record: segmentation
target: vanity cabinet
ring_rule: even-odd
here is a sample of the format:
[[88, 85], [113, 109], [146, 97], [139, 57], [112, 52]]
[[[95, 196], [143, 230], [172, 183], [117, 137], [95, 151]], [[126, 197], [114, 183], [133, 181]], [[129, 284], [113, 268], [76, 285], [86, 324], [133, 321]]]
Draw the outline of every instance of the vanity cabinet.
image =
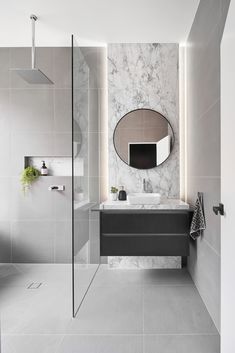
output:
[[189, 255], [189, 232], [192, 215], [192, 211], [188, 210], [158, 210], [152, 211], [106, 210], [100, 211], [100, 256], [180, 256], [185, 257]]

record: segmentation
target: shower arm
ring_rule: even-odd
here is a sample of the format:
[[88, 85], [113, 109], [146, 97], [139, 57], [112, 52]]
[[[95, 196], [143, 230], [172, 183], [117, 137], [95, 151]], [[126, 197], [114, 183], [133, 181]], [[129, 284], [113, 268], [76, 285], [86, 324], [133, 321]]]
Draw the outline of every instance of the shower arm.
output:
[[30, 18], [32, 22], [32, 47], [31, 51], [32, 59], [32, 69], [35, 69], [36, 65], [36, 57], [35, 40], [35, 23], [37, 19], [37, 16], [35, 15], [31, 15]]

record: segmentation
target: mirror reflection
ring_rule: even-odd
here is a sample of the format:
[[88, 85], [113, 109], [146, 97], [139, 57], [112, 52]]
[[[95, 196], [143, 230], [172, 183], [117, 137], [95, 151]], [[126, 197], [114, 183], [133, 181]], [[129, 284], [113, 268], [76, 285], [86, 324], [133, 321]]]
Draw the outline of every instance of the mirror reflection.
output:
[[114, 145], [117, 153], [124, 162], [130, 166], [139, 169], [150, 169], [160, 165], [168, 158], [172, 150], [174, 141], [174, 134], [171, 126], [168, 120], [163, 115], [156, 111], [149, 109], [137, 109], [126, 114], [117, 124], [114, 133]]

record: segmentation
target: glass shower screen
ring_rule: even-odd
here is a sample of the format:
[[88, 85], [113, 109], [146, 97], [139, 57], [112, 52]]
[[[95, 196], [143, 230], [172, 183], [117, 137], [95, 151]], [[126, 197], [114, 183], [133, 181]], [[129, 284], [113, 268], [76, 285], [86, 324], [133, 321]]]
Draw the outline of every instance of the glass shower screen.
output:
[[94, 223], [92, 222], [90, 210], [92, 206], [90, 195], [90, 180], [89, 175], [90, 157], [89, 150], [93, 142], [91, 138], [89, 129], [90, 121], [89, 113], [91, 109], [90, 90], [91, 73], [91, 68], [85, 59], [86, 55], [86, 49], [80, 48], [76, 42], [74, 36], [72, 36], [72, 149], [73, 153], [72, 164], [72, 188], [73, 198], [72, 227], [72, 270], [73, 274], [72, 278], [73, 288], [73, 316], [75, 317], [85, 297], [93, 278], [99, 266], [97, 256], [95, 261], [93, 255], [94, 251], [93, 247], [97, 242], [92, 241], [92, 231]]

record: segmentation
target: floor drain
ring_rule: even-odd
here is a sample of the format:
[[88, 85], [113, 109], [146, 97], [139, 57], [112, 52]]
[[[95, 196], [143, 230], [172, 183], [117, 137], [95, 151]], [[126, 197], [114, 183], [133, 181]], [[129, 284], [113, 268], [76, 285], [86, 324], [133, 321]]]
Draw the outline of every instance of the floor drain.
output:
[[26, 288], [29, 289], [37, 289], [43, 284], [38, 282], [37, 282], [33, 282]]

